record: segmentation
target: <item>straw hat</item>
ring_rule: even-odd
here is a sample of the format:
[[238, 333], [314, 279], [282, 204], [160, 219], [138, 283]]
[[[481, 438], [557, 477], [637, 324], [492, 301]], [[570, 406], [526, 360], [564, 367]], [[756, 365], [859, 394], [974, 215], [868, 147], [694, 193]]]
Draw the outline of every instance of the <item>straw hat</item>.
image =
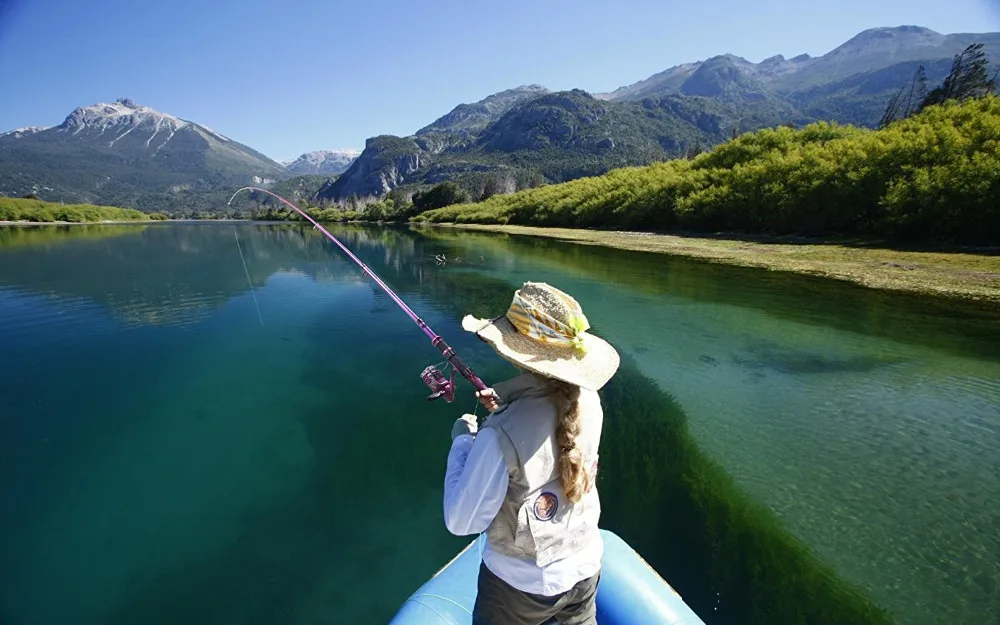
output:
[[601, 338], [587, 332], [590, 326], [578, 302], [566, 293], [545, 283], [528, 282], [515, 292], [511, 305], [505, 315], [494, 319], [479, 319], [467, 314], [462, 321], [463, 329], [474, 333], [493, 347], [501, 356], [522, 368], [544, 376], [559, 379], [592, 390], [597, 390], [604, 386], [616, 372], [620, 362], [620, 356], [611, 345]]

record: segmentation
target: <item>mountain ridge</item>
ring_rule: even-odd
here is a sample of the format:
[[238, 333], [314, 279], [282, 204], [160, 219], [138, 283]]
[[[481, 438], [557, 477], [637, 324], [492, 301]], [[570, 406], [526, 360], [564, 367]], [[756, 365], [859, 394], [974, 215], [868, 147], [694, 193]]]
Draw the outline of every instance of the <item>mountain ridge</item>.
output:
[[[876, 27], [865, 29], [823, 55], [813, 57], [805, 53], [788, 59], [782, 54], [775, 54], [756, 64], [732, 53], [716, 55], [702, 60], [675, 65], [643, 79], [608, 92], [594, 93], [595, 97], [611, 100], [634, 100], [651, 95], [659, 95], [676, 92], [680, 81], [691, 75], [702, 65], [721, 58], [730, 58], [741, 70], [751, 72], [778, 92], [790, 90], [789, 82], [795, 78], [801, 80], [796, 86], [800, 89], [813, 85], [813, 80], [820, 79], [832, 82], [855, 74], [882, 69], [901, 62], [950, 58], [972, 43], [984, 40], [992, 51], [1000, 49], [1000, 33], [959, 33], [943, 34], [921, 26], [904, 25], [892, 27]], [[811, 80], [803, 71], [813, 72], [817, 78]], [[845, 61], [850, 69], [843, 69]]]
[[138, 105], [128, 98], [76, 108], [58, 127], [33, 126], [0, 133], [0, 194], [38, 193], [46, 199], [134, 205], [144, 210], [167, 210], [180, 201], [210, 207], [223, 192], [243, 184], [272, 185], [302, 175], [293, 185], [300, 194], [320, 185], [315, 199], [340, 202], [355, 197], [379, 197], [400, 188], [405, 195], [445, 180], [455, 181], [480, 198], [490, 189], [513, 189], [603, 173], [609, 169], [690, 155], [741, 133], [785, 124], [800, 125], [822, 120], [866, 126], [876, 125], [890, 97], [911, 80], [918, 66], [924, 66], [929, 82], [937, 82], [947, 74], [953, 57], [971, 43], [981, 42], [994, 58], [1000, 48], [1000, 33], [941, 33], [919, 26], [867, 28], [821, 56], [773, 54], [756, 64], [731, 52], [676, 65], [608, 93], [592, 93], [579, 89], [553, 91], [539, 84], [523, 84], [456, 107], [406, 137], [379, 135], [369, 138], [363, 150], [316, 150], [282, 164], [203, 125]]
[[[775, 54], [756, 64], [731, 52], [676, 65], [612, 92], [591, 94], [579, 89], [555, 92], [536, 84], [502, 91], [475, 103], [458, 105], [449, 113], [407, 137], [383, 137], [367, 147], [342, 177], [320, 191], [320, 199], [338, 201], [350, 197], [380, 196], [398, 187], [418, 188], [448, 179], [462, 182], [475, 196], [486, 176], [509, 177], [516, 171], [524, 181], [540, 175], [548, 182], [559, 182], [573, 176], [603, 173], [607, 168], [672, 158], [718, 144], [736, 134], [784, 124], [800, 125], [822, 120], [866, 126], [876, 125], [892, 93], [911, 80], [918, 65], [924, 65], [931, 82], [945, 77], [953, 57], [973, 41], [985, 41], [992, 52], [1000, 49], [1000, 33], [943, 34], [918, 26], [868, 28], [821, 56]], [[499, 98], [518, 93], [501, 115], [484, 112], [491, 98]], [[581, 137], [600, 131], [605, 135], [582, 141]], [[584, 94], [591, 102], [567, 94]]]

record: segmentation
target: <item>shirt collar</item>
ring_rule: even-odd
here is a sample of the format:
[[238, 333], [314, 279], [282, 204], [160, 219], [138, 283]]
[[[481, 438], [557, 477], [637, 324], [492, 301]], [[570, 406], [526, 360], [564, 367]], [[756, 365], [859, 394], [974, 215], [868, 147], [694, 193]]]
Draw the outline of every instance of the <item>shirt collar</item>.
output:
[[494, 385], [494, 389], [504, 404], [508, 404], [522, 397], [536, 397], [545, 395], [547, 392], [544, 378], [529, 372]]

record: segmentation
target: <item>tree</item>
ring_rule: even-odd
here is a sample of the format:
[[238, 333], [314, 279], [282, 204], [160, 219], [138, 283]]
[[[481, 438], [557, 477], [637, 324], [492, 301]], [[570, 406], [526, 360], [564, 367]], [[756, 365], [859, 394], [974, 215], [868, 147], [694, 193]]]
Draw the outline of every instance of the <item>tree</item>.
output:
[[490, 173], [484, 177], [481, 188], [477, 196], [477, 201], [483, 201], [495, 195], [502, 195], [512, 193], [516, 190], [516, 183], [510, 175], [506, 173]]
[[899, 119], [904, 119], [929, 107], [953, 100], [963, 101], [969, 98], [979, 98], [994, 92], [996, 88], [997, 73], [989, 77], [989, 61], [983, 49], [983, 43], [970, 45], [953, 58], [953, 63], [949, 74], [939, 86], [928, 92], [926, 74], [923, 65], [919, 66], [910, 84], [904, 107], [903, 94], [908, 91], [906, 84], [890, 100], [878, 125], [881, 129]]
[[364, 214], [366, 218], [372, 221], [384, 221], [388, 215], [388, 211], [382, 202], [374, 202], [367, 204], [364, 208]]
[[417, 192], [413, 196], [413, 204], [421, 212], [427, 210], [470, 202], [470, 196], [467, 191], [451, 181], [447, 181], [439, 184], [426, 191]]
[[902, 96], [907, 89], [906, 84], [891, 98], [877, 127], [882, 129], [899, 118], [902, 109], [902, 118], [906, 118], [916, 112], [917, 106], [927, 98], [927, 80], [924, 66], [920, 65], [910, 83], [904, 110]]
[[969, 45], [962, 53], [954, 57], [952, 69], [941, 85], [928, 93], [917, 108], [918, 112], [929, 106], [942, 103], [953, 99], [961, 101], [970, 98], [978, 98], [994, 92], [996, 85], [996, 75], [992, 78], [988, 74], [989, 61], [983, 49], [983, 43]]
[[399, 209], [403, 208], [411, 203], [412, 194], [398, 187], [390, 191], [387, 197], [395, 208]]

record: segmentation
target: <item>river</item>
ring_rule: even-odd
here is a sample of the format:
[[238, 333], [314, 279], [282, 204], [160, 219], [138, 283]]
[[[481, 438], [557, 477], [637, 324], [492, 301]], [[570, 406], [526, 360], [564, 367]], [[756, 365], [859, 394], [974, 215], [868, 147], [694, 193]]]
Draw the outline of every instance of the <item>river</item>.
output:
[[[442, 525], [440, 497], [451, 422], [474, 405], [469, 384], [460, 381], [456, 403], [428, 402], [419, 372], [442, 358], [399, 308], [319, 232], [296, 225], [206, 224], [0, 228], [0, 554], [0, 621], [6, 625], [165, 623], [385, 623], [404, 599], [471, 539], [449, 535]], [[683, 419], [700, 454], [722, 469], [741, 497], [767, 514], [768, 531], [804, 544], [829, 577], [905, 624], [986, 624], [1000, 620], [1000, 316], [994, 311], [805, 277], [531, 238], [427, 228], [338, 226], [331, 229], [488, 381], [508, 376], [512, 370], [459, 327], [463, 312], [498, 315], [522, 281], [547, 281], [578, 297], [596, 332], [620, 349], [627, 373], [650, 380]], [[734, 598], [739, 589], [686, 581], [669, 535], [650, 520], [669, 516], [668, 463], [639, 463], [622, 447], [610, 485], [658, 484], [624, 498], [609, 488], [607, 524], [637, 546], [691, 600], [708, 624], [748, 622]], [[615, 453], [617, 420], [608, 418], [610, 453]], [[715, 553], [719, 569], [735, 567], [727, 553]]]

